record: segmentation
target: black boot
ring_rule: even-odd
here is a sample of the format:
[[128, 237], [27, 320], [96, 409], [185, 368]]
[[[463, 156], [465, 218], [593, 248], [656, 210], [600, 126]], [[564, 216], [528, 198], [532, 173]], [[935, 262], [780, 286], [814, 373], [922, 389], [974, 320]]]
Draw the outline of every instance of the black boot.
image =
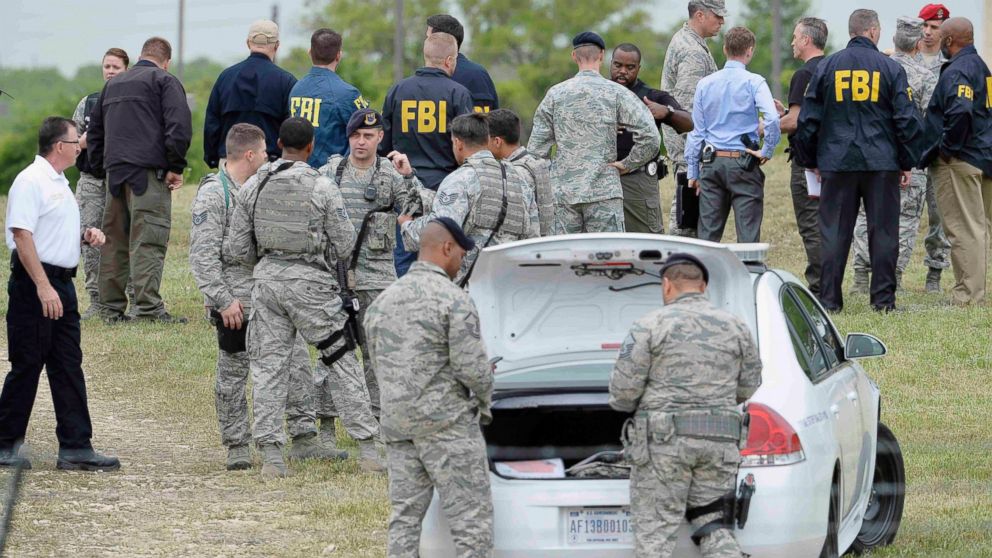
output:
[[117, 471], [120, 467], [120, 461], [115, 457], [102, 455], [91, 449], [85, 450], [60, 450], [57, 462], [57, 469], [63, 470], [84, 471]]

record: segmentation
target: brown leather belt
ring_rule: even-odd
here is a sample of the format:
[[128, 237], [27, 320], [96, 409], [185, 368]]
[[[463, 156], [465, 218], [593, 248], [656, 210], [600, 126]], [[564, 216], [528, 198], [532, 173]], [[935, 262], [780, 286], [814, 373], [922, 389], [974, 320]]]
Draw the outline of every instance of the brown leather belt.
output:
[[713, 152], [716, 157], [735, 158], [739, 158], [745, 155], [745, 153], [738, 151], [725, 151], [717, 150]]

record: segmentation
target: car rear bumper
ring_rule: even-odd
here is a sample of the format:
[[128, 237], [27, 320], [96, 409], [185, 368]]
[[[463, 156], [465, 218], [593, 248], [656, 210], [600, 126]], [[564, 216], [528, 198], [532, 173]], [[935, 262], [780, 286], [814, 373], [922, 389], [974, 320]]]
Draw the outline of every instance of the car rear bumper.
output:
[[[601, 543], [578, 545], [569, 543], [565, 517], [567, 508], [614, 507], [630, 506], [628, 480], [508, 480], [491, 474], [494, 510], [495, 554], [496, 558], [539, 557], [578, 557], [633, 558], [632, 544]], [[744, 551], [755, 556], [791, 558], [814, 557], [819, 555], [826, 528], [827, 498], [810, 472], [809, 462], [789, 466], [743, 469], [739, 476], [754, 473], [756, 489], [746, 528], [735, 533]], [[421, 555], [425, 558], [455, 558], [448, 525], [435, 496], [424, 521], [421, 542]], [[691, 541], [688, 524], [682, 524], [674, 557], [687, 558], [701, 556]]]

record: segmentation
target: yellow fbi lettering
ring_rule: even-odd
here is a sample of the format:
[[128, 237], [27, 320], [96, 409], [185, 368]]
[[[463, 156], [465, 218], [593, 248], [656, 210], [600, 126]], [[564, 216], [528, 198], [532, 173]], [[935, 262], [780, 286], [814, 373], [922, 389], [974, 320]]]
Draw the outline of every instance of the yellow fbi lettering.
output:
[[415, 125], [415, 133], [447, 133], [447, 101], [415, 100], [402, 100], [400, 109], [401, 131], [405, 133], [410, 132], [412, 121]]
[[957, 97], [963, 97], [970, 100], [974, 100], [974, 91], [970, 86], [966, 85], [958, 85], [957, 90]]
[[986, 77], [986, 93], [985, 108], [988, 109], [992, 108], [992, 77]]
[[319, 98], [303, 97], [291, 97], [290, 102], [291, 116], [304, 118], [310, 122], [315, 128], [319, 126], [320, 107], [323, 100]]
[[860, 102], [867, 101], [878, 102], [880, 85], [880, 71], [869, 72], [865, 70], [835, 70], [834, 78], [836, 102], [842, 102], [846, 100], [845, 93], [849, 92], [851, 101]]

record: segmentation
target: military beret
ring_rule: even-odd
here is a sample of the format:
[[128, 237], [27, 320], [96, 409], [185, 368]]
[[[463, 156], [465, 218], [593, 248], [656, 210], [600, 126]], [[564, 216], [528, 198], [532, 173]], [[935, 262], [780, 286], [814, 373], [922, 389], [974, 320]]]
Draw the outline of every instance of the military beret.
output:
[[366, 108], [355, 111], [350, 118], [346, 127], [346, 136], [349, 137], [359, 129], [368, 128], [383, 128], [382, 118], [380, 114], [371, 108]]
[[605, 51], [605, 42], [599, 34], [589, 31], [584, 31], [575, 36], [572, 41], [573, 49], [583, 46], [594, 45]]
[[942, 4], [928, 4], [920, 10], [918, 17], [924, 21], [935, 20], [947, 20], [950, 16], [950, 11]]
[[664, 261], [659, 270], [659, 274], [663, 276], [667, 269], [676, 265], [685, 264], [693, 265], [699, 268], [702, 272], [704, 283], [708, 283], [709, 276], [708, 271], [704, 264], [694, 255], [687, 253], [673, 253]]
[[695, 0], [696, 3], [702, 7], [711, 11], [721, 17], [726, 17], [728, 12], [726, 8], [724, 0]]
[[896, 36], [917, 41], [923, 37], [923, 29], [924, 20], [918, 18], [903, 16], [897, 17], [896, 30]]
[[475, 246], [475, 242], [465, 234], [461, 227], [454, 220], [449, 217], [437, 217], [430, 222], [435, 222], [445, 227], [459, 245], [466, 251], [471, 251]]

